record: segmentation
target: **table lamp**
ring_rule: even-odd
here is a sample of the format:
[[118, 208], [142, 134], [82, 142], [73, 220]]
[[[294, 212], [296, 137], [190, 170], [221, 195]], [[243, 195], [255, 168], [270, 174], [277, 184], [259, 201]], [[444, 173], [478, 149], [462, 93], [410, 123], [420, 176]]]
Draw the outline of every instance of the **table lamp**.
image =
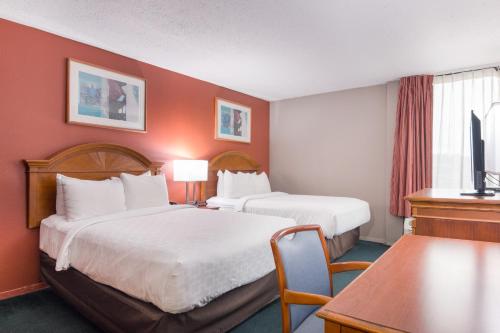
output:
[[[186, 204], [191, 204], [196, 205], [197, 203], [195, 194], [196, 194], [196, 182], [202, 181], [206, 181], [208, 176], [208, 160], [173, 160], [173, 181], [182, 181], [186, 183]], [[189, 184], [192, 183], [192, 200], [189, 200]]]

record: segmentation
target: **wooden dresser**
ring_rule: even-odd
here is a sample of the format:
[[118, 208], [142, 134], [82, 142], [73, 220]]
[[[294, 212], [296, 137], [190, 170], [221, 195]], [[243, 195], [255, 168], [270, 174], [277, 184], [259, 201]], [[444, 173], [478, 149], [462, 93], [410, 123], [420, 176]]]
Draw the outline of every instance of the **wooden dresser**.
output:
[[453, 190], [435, 189], [427, 188], [407, 196], [406, 199], [410, 202], [412, 215], [416, 219], [413, 223], [413, 233], [417, 235], [421, 235], [463, 239], [500, 242], [500, 195], [489, 197], [461, 196], [459, 190]]

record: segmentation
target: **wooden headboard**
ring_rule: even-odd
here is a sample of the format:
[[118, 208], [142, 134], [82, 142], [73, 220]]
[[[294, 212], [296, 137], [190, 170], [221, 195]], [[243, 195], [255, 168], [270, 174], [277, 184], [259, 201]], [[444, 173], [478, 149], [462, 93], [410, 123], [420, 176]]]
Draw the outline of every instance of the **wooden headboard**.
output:
[[201, 201], [204, 202], [211, 197], [215, 196], [217, 193], [217, 181], [218, 179], [217, 174], [218, 170], [228, 170], [234, 172], [260, 172], [260, 165], [252, 158], [248, 155], [244, 153], [236, 151], [230, 151], [219, 154], [210, 160], [208, 166], [208, 176], [207, 181], [201, 184]]
[[131, 149], [122, 146], [111, 144], [82, 144], [57, 153], [46, 160], [25, 160], [28, 183], [28, 228], [34, 228], [39, 227], [41, 220], [55, 213], [56, 191], [56, 174], [58, 173], [77, 178], [92, 180], [100, 180], [119, 175], [123, 172], [134, 174], [140, 174], [149, 170], [154, 174], [159, 174], [163, 162], [152, 162], [141, 154]]

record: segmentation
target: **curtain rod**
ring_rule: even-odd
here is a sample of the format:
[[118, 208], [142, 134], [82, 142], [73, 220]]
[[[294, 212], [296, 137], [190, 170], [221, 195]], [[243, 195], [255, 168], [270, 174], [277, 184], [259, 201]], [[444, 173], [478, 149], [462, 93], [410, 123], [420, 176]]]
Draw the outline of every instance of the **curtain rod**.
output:
[[499, 71], [500, 70], [500, 66], [489, 66], [491, 67], [480, 68], [467, 70], [454, 72], [442, 74], [434, 75], [437, 76], [446, 76], [451, 75], [464, 73], [469, 72], [477, 71], [489, 69], [493, 69], [497, 71]]

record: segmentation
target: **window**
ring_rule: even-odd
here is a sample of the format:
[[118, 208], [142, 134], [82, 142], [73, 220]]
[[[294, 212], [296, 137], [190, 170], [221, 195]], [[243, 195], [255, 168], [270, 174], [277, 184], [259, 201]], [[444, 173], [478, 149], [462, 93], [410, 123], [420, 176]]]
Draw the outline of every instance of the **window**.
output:
[[500, 74], [496, 69], [487, 69], [434, 77], [433, 90], [433, 187], [442, 188], [473, 188], [471, 172], [470, 141], [470, 115], [471, 109], [482, 120], [482, 135], [485, 142], [486, 170], [500, 173], [500, 104], [491, 108], [492, 102], [500, 100]]

